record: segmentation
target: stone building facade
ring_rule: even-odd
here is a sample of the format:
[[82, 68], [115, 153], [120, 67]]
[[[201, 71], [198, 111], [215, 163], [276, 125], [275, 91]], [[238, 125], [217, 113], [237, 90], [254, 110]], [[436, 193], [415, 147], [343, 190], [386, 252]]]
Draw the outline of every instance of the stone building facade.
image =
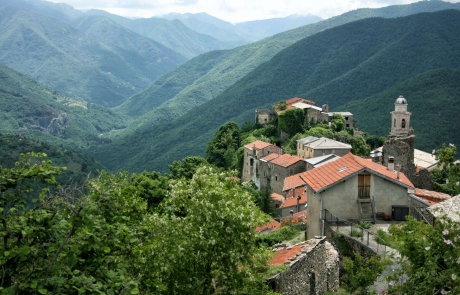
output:
[[270, 121], [274, 115], [273, 111], [261, 109], [255, 111], [255, 119], [256, 123], [258, 123], [264, 126], [266, 126]]
[[258, 186], [260, 190], [264, 190], [268, 186], [271, 190], [271, 191], [279, 194], [283, 194], [284, 179], [289, 176], [300, 173], [306, 171], [306, 162], [302, 159], [298, 157], [287, 154], [280, 155], [273, 153], [260, 159], [259, 164], [259, 171], [258, 182], [260, 185]]
[[326, 241], [325, 236], [317, 239], [311, 239], [305, 242], [292, 246], [283, 244], [274, 246], [276, 253], [269, 263], [276, 264], [288, 264], [289, 268], [285, 271], [276, 275], [268, 280], [267, 283], [272, 290], [286, 295], [323, 294], [329, 291], [333, 292], [338, 290], [339, 284], [339, 256], [337, 251], [330, 243]]
[[258, 187], [260, 187], [259, 180], [260, 173], [259, 172], [259, 160], [263, 157], [273, 153], [278, 154], [283, 154], [283, 150], [279, 147], [275, 145], [257, 140], [257, 141], [251, 143], [244, 146], [244, 159], [242, 175], [242, 182], [246, 182], [252, 180], [255, 182]]

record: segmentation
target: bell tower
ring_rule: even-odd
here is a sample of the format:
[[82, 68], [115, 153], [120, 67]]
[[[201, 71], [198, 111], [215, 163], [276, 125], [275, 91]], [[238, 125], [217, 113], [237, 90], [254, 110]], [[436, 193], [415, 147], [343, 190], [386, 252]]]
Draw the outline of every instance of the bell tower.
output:
[[411, 112], [408, 112], [407, 109], [408, 104], [406, 99], [401, 95], [400, 95], [395, 102], [395, 111], [391, 112], [391, 118], [392, 122], [390, 136], [408, 136], [410, 129], [410, 120]]

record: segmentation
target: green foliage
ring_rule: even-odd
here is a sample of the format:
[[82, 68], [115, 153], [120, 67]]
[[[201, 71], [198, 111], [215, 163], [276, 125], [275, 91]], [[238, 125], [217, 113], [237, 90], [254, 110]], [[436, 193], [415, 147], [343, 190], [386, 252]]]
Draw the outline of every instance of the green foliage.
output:
[[294, 108], [285, 111], [278, 115], [278, 129], [283, 131], [291, 135], [292, 136], [302, 131], [303, 129], [305, 115], [303, 109], [295, 108]]
[[393, 279], [397, 280], [399, 276], [405, 273], [408, 277], [403, 284], [395, 284], [393, 292], [400, 292], [406, 294], [458, 294], [460, 291], [460, 285], [458, 281], [460, 278], [460, 251], [458, 246], [460, 231], [460, 224], [447, 218], [442, 218], [437, 221], [434, 227], [424, 223], [423, 221], [419, 222], [408, 216], [407, 222], [390, 228], [390, 233], [403, 242], [398, 249], [404, 259], [402, 262], [402, 268], [400, 272], [396, 273]]
[[149, 210], [154, 210], [164, 199], [166, 197], [169, 190], [169, 181], [168, 177], [162, 175], [158, 172], [147, 172], [145, 171], [139, 174], [134, 173], [131, 177], [131, 181], [132, 185], [136, 187], [138, 191], [139, 197], [147, 201], [147, 205]]
[[[438, 168], [433, 171], [434, 188], [438, 191], [452, 195], [460, 194], [460, 165], [454, 165], [456, 158], [456, 145], [451, 145], [447, 146], [443, 144], [442, 148], [436, 150], [435, 153], [436, 158], [439, 162], [438, 163]], [[440, 170], [439, 167], [443, 167]]]
[[304, 134], [307, 136], [314, 136], [319, 138], [322, 137], [333, 138], [334, 134], [332, 130], [329, 128], [319, 127], [316, 126], [311, 128]]
[[297, 236], [300, 232], [300, 231], [291, 226], [283, 226], [278, 230], [274, 232], [257, 236], [256, 240], [256, 244], [259, 245], [265, 245], [269, 247], [270, 247], [278, 243], [279, 243], [290, 240]]
[[378, 244], [382, 244], [387, 245], [393, 248], [396, 248], [397, 245], [391, 235], [390, 235], [385, 231], [382, 229], [378, 229], [375, 236], [375, 240]]
[[355, 237], [362, 237], [362, 233], [361, 230], [357, 229], [352, 229], [350, 233], [350, 236]]
[[348, 257], [344, 257], [343, 261], [343, 265], [344, 273], [341, 278], [341, 287], [354, 294], [364, 294], [366, 287], [372, 284], [378, 276], [385, 268], [388, 262], [384, 260], [379, 256], [373, 256], [369, 258], [362, 257], [359, 253], [355, 253], [353, 258]]
[[359, 221], [359, 226], [364, 229], [369, 229], [371, 227], [372, 223], [368, 221], [361, 221], [360, 223]]
[[0, 216], [3, 225], [0, 229], [3, 245], [0, 261], [2, 272], [0, 290], [2, 294], [87, 294], [187, 294], [192, 293], [213, 294], [218, 290], [228, 293], [245, 294], [264, 294], [268, 292], [263, 277], [269, 269], [266, 263], [269, 253], [265, 250], [255, 248], [255, 225], [262, 223], [263, 215], [255, 206], [253, 197], [241, 189], [234, 175], [209, 167], [198, 168], [192, 179], [183, 177], [172, 181], [164, 203], [164, 215], [149, 211], [145, 195], [154, 196], [164, 183], [158, 183], [165, 179], [156, 173], [146, 173], [130, 176], [125, 172], [110, 174], [103, 172], [96, 178], [89, 181], [85, 195], [80, 194], [82, 188], [57, 190], [51, 190], [45, 185], [28, 208], [26, 202], [32, 195], [32, 180], [55, 184], [54, 176], [62, 170], [52, 166], [48, 160], [40, 162], [24, 156], [14, 169], [0, 168]]
[[228, 169], [232, 168], [232, 164], [234, 163], [235, 151], [239, 148], [240, 140], [240, 132], [239, 127], [236, 123], [232, 122], [227, 122], [219, 128], [216, 132], [214, 138], [207, 145], [205, 158], [209, 163], [221, 168]]
[[85, 182], [89, 176], [94, 176], [98, 174], [98, 171], [103, 169], [102, 165], [89, 156], [81, 154], [42, 142], [38, 142], [24, 137], [9, 135], [0, 135], [0, 145], [2, 148], [0, 151], [0, 161], [4, 168], [13, 168], [15, 163], [21, 154], [26, 154], [32, 152], [39, 153], [43, 153], [47, 155], [49, 160], [53, 161], [54, 165], [67, 168], [56, 176], [56, 180], [62, 185], [66, 185], [70, 183], [76, 184]]
[[346, 122], [344, 117], [340, 114], [333, 114], [331, 121], [331, 126], [333, 131], [338, 132], [342, 131], [344, 128]]
[[198, 168], [203, 165], [207, 164], [207, 162], [204, 158], [197, 156], [189, 156], [180, 161], [174, 161], [172, 164], [168, 165], [170, 172], [170, 177], [175, 179], [184, 178], [191, 179], [195, 173]]
[[217, 169], [209, 167], [200, 167], [191, 180], [182, 178], [174, 183], [167, 202], [171, 212], [169, 234], [174, 240], [173, 249], [168, 249], [165, 258], [169, 263], [171, 274], [165, 281], [168, 285], [169, 293], [182, 294], [194, 293], [199, 294], [214, 294], [218, 289], [228, 293], [235, 292], [243, 287], [244, 278], [248, 273], [240, 271], [241, 267], [250, 269], [253, 255], [256, 250], [254, 245], [255, 235], [255, 226], [262, 216], [255, 205], [252, 196], [242, 190], [232, 174], [222, 173]]

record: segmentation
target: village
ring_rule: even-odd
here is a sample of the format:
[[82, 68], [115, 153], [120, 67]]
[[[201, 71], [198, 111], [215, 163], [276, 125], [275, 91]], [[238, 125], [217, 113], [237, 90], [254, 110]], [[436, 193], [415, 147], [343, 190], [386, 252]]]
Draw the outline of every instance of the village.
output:
[[[275, 265], [290, 265], [287, 270], [272, 277], [268, 282], [272, 290], [285, 294], [322, 294], [327, 291], [336, 291], [339, 286], [339, 254], [334, 244], [334, 237], [339, 233], [346, 236], [352, 248], [364, 255], [384, 255], [393, 250], [380, 243], [376, 243], [371, 233], [356, 225], [364, 221], [388, 230], [388, 224], [405, 221], [407, 215], [434, 225], [437, 219], [445, 215], [453, 220], [459, 220], [460, 197], [434, 191], [431, 172], [439, 164], [434, 154], [415, 149], [415, 134], [410, 124], [411, 114], [408, 110], [408, 101], [401, 95], [394, 102], [395, 107], [388, 120], [390, 132], [384, 145], [372, 151], [369, 157], [361, 157], [351, 153], [352, 146], [329, 138], [311, 136], [297, 140], [296, 155], [285, 153], [281, 147], [258, 140], [244, 145], [244, 163], [241, 182], [253, 181], [258, 190], [270, 190], [273, 208], [279, 217], [256, 229], [260, 235], [279, 230], [283, 221], [288, 221], [306, 224], [305, 241], [295, 244], [279, 244], [274, 246], [275, 255], [269, 262]], [[256, 110], [256, 122], [265, 125], [274, 117], [289, 109], [303, 109], [306, 122], [330, 122], [334, 113], [344, 116], [346, 129], [354, 129], [353, 113], [347, 112], [329, 112], [327, 104], [319, 107], [312, 101], [296, 97], [288, 100], [282, 111]], [[352, 235], [353, 230], [361, 231], [357, 238]]]

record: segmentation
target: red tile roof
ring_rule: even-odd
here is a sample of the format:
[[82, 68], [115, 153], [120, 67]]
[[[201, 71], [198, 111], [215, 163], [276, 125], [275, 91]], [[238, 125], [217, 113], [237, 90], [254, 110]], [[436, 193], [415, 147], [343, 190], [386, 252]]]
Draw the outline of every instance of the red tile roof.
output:
[[285, 191], [302, 186], [304, 186], [306, 183], [300, 176], [299, 174], [294, 174], [296, 175], [289, 176], [285, 178], [284, 182], [283, 191]]
[[274, 159], [278, 158], [281, 155], [277, 153], [271, 153], [261, 158], [261, 160], [264, 160], [269, 162], [273, 160]]
[[445, 200], [447, 200], [451, 198], [451, 196], [447, 194], [428, 190], [415, 188], [415, 196], [427, 202], [431, 205], [434, 205]]
[[289, 105], [295, 104], [296, 103], [301, 102], [316, 106], [317, 104], [314, 102], [310, 100], [305, 99], [303, 98], [296, 97], [286, 100], [286, 104]]
[[245, 145], [245, 147], [251, 150], [255, 147], [257, 149], [262, 149], [268, 146], [273, 145], [269, 143], [268, 143], [258, 140], [256, 141], [255, 141]]
[[323, 165], [319, 167], [300, 174], [300, 177], [316, 192], [327, 188], [336, 184], [344, 179], [360, 172], [368, 172], [372, 174], [377, 175], [408, 188], [414, 188], [414, 186], [408, 178], [403, 173], [399, 172], [400, 178], [397, 177], [397, 172], [388, 170], [385, 166], [375, 163], [370, 159], [364, 159], [349, 153], [348, 154], [335, 161]]
[[284, 154], [274, 159], [270, 162], [276, 165], [284, 167], [288, 167], [300, 161], [304, 161], [302, 158], [288, 154]]
[[271, 197], [273, 200], [281, 202], [281, 203], [284, 202], [284, 197], [281, 195], [276, 193], [272, 193], [271, 196]]
[[299, 199], [299, 204], [301, 207], [304, 206], [307, 201], [307, 195], [304, 188], [302, 187], [295, 189], [295, 196], [292, 196], [292, 192], [289, 197], [287, 197], [285, 201], [281, 204], [279, 208], [285, 208], [292, 207], [297, 205], [297, 196], [301, 196], [300, 201]]
[[302, 248], [309, 244], [306, 240], [306, 242], [293, 246], [289, 249], [285, 248], [278, 251], [275, 254], [269, 261], [270, 264], [275, 265], [280, 265], [284, 264], [287, 260], [292, 258], [296, 256], [297, 254], [301, 252]]
[[307, 210], [305, 210], [293, 214], [292, 216], [288, 216], [281, 219], [281, 221], [282, 223], [287, 220], [292, 220], [294, 223], [299, 222], [307, 222]]
[[263, 225], [256, 227], [256, 232], [260, 232], [266, 230], [266, 229], [270, 229], [272, 231], [278, 230], [281, 226], [281, 223], [274, 219], [271, 220], [271, 221]]

